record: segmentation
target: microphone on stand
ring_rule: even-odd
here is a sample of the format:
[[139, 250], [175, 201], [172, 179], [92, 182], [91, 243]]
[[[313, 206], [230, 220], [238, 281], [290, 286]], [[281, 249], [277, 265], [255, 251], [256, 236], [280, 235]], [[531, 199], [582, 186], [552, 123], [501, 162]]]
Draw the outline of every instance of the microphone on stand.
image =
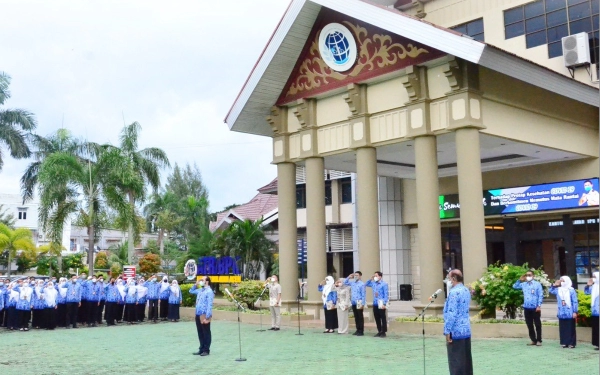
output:
[[443, 292], [442, 289], [439, 289], [431, 295], [428, 299], [430, 301], [431, 301], [437, 298], [437, 296]]

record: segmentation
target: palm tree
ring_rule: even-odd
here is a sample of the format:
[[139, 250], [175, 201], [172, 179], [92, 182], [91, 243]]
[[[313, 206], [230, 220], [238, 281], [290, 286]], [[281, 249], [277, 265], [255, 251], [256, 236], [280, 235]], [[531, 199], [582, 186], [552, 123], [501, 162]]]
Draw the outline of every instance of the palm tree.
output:
[[10, 276], [11, 266], [12, 259], [17, 256], [17, 251], [21, 250], [24, 251], [35, 251], [35, 246], [32, 239], [32, 232], [29, 230], [24, 228], [20, 228], [12, 230], [4, 224], [0, 223], [0, 249], [8, 252], [8, 271], [7, 275]]
[[273, 257], [272, 251], [276, 245], [266, 237], [262, 219], [256, 221], [248, 220], [240, 221], [236, 221], [221, 233], [220, 237], [222, 255], [237, 257], [240, 259], [240, 264], [244, 279], [256, 279], [260, 277], [261, 270], [266, 270], [268, 266], [272, 263]]
[[6, 210], [2, 204], [0, 204], [0, 223], [2, 223], [11, 228], [14, 228], [15, 222], [16, 224], [16, 219], [12, 213], [8, 212], [8, 208]]
[[123, 128], [120, 137], [120, 144], [118, 148], [112, 148], [111, 153], [115, 154], [120, 161], [117, 176], [119, 180], [116, 184], [115, 188], [123, 193], [127, 196], [129, 204], [129, 211], [128, 215], [130, 219], [128, 233], [128, 259], [132, 263], [134, 254], [134, 225], [136, 221], [136, 216], [135, 211], [136, 203], [141, 203], [143, 200], [146, 186], [150, 185], [155, 192], [160, 184], [160, 168], [166, 167], [170, 166], [168, 158], [165, 152], [158, 148], [146, 148], [138, 151], [138, 140], [141, 129], [139, 122], [135, 122]]
[[[19, 159], [29, 157], [31, 153], [27, 143], [27, 134], [36, 128], [37, 124], [33, 114], [23, 109], [0, 109], [0, 145], [4, 144], [9, 150], [11, 157]], [[4, 73], [0, 71], [0, 106], [10, 97], [10, 92], [8, 89], [10, 82], [10, 77]], [[0, 171], [4, 163], [2, 154], [2, 150], [0, 147]]]
[[179, 221], [175, 213], [171, 209], [176, 203], [176, 196], [171, 192], [167, 191], [162, 193], [156, 193], [152, 194], [150, 201], [144, 208], [144, 213], [146, 216], [148, 223], [152, 224], [154, 230], [158, 229], [158, 243], [160, 250], [160, 254], [164, 255], [164, 240], [165, 230], [167, 234], [172, 231]]

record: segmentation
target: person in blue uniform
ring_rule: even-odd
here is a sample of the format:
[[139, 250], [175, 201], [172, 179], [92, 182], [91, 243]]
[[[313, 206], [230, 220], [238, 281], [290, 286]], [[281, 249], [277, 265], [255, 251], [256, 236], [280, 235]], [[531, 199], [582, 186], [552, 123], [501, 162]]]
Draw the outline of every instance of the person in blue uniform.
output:
[[353, 335], [362, 336], [364, 335], [364, 319], [363, 310], [366, 303], [366, 288], [364, 283], [361, 279], [363, 272], [357, 271], [345, 278], [344, 284], [351, 286], [351, 300], [356, 329]]
[[455, 269], [448, 273], [446, 280], [448, 295], [445, 303], [443, 312], [444, 320], [444, 333], [446, 340], [447, 353], [450, 375], [473, 375], [473, 370], [471, 347], [471, 332], [469, 312], [469, 307], [471, 299], [470, 290], [463, 285], [463, 276], [461, 270]]
[[543, 290], [542, 286], [538, 281], [534, 280], [534, 276], [532, 271], [527, 271], [526, 274], [521, 276], [521, 278], [514, 283], [513, 288], [519, 290], [523, 290], [524, 299], [523, 308], [526, 324], [528, 328], [530, 340], [531, 340], [528, 346], [541, 346], [542, 344], [541, 306], [543, 299]]
[[169, 287], [170, 287], [167, 276], [164, 276], [160, 284], [159, 293], [159, 301], [160, 299], [159, 305], [160, 309], [159, 314], [161, 321], [166, 321], [168, 317], [169, 299], [170, 291]]
[[67, 291], [66, 286], [67, 278], [61, 277], [58, 282], [58, 283], [55, 287], [58, 293], [56, 299], [57, 306], [56, 313], [56, 323], [58, 327], [66, 327], [66, 295]]
[[115, 326], [115, 321], [117, 308], [117, 304], [120, 298], [119, 290], [118, 289], [114, 278], [111, 278], [109, 282], [105, 287], [106, 302], [105, 305], [105, 313], [104, 318], [106, 322], [107, 326]]
[[31, 298], [32, 306], [32, 321], [31, 319], [32, 327], [36, 329], [43, 328], [43, 324], [42, 319], [45, 307], [43, 291], [44, 289], [44, 284], [43, 280], [38, 280], [33, 288], [33, 293]]
[[599, 350], [599, 321], [600, 309], [599, 286], [599, 272], [594, 272], [591, 279], [590, 277], [584, 291], [586, 295], [591, 295], [591, 312], [592, 334], [592, 344], [595, 350]]
[[13, 282], [9, 287], [7, 293], [8, 297], [9, 297], [5, 305], [7, 309], [6, 322], [7, 320], [7, 328], [11, 330], [19, 330], [19, 325], [18, 314], [16, 308], [17, 301], [19, 300], [19, 285], [22, 285], [23, 281], [19, 282]]
[[181, 290], [178, 284], [177, 280], [173, 280], [169, 288], [170, 292], [168, 302], [169, 306], [168, 311], [168, 319], [172, 322], [178, 322], [180, 318], [180, 313], [179, 311], [182, 300]]
[[5, 310], [4, 307], [5, 303], [5, 299], [4, 296], [6, 291], [4, 285], [4, 283], [0, 283], [0, 326], [3, 326], [4, 320], [4, 314]]
[[80, 285], [81, 289], [81, 299], [77, 313], [78, 313], [77, 320], [79, 324], [84, 324], [87, 322], [88, 300], [88, 287], [91, 282], [91, 276], [87, 277], [83, 272], [77, 280]]
[[98, 283], [98, 280], [96, 276], [93, 276], [92, 279], [87, 282], [86, 293], [87, 291], [87, 312], [86, 310], [87, 317], [86, 322], [88, 327], [97, 327], [97, 313], [100, 302], [101, 293], [102, 285]]
[[0, 296], [4, 299], [3, 300], [4, 309], [0, 315], [0, 322], [1, 326], [6, 327], [7, 327], [7, 317], [8, 307], [9, 291], [10, 281], [7, 279], [5, 279], [3, 285], [3, 294]]
[[214, 297], [214, 293], [210, 286], [210, 276], [205, 276], [200, 280], [190, 289], [190, 293], [196, 295], [195, 315], [195, 319], [198, 337], [200, 345], [198, 352], [192, 353], [195, 355], [206, 356], [210, 354], [210, 349], [212, 338], [210, 325], [212, 316], [212, 310]]
[[33, 307], [32, 300], [33, 290], [28, 283], [24, 282], [19, 288], [19, 298], [17, 302], [16, 307], [17, 312], [19, 321], [19, 331], [29, 331], [29, 321], [31, 317], [31, 311]]
[[100, 287], [100, 297], [99, 304], [97, 310], [97, 316], [96, 320], [97, 324], [102, 324], [103, 319], [102, 318], [105, 307], [106, 299], [106, 285], [107, 285], [104, 281], [104, 276], [102, 275], [98, 275], [98, 283]]
[[136, 313], [136, 317], [137, 321], [143, 323], [145, 319], [145, 309], [147, 302], [147, 297], [148, 287], [147, 289], [145, 279], [141, 278], [138, 282], [137, 289], [137, 298]]
[[378, 331], [375, 337], [384, 338], [386, 337], [387, 327], [387, 321], [386, 312], [389, 299], [389, 291], [388, 284], [383, 279], [383, 274], [378, 270], [365, 284], [366, 287], [371, 287], [373, 290], [373, 314]]
[[160, 286], [157, 282], [156, 274], [155, 276], [154, 274], [146, 284], [146, 286], [148, 289], [147, 293], [148, 305], [148, 320], [157, 323], [158, 317], [158, 312], [159, 294]]
[[118, 276], [116, 283], [117, 289], [119, 293], [119, 298], [117, 302], [117, 305], [115, 309], [116, 313], [115, 317], [116, 323], [121, 323], [124, 318], [124, 312], [126, 292], [126, 287], [124, 282], [122, 278]]
[[56, 327], [56, 319], [57, 301], [56, 303], [58, 292], [51, 280], [45, 287], [43, 291], [44, 299], [44, 307], [43, 320], [44, 322], [43, 327], [48, 330], [54, 330]]
[[321, 296], [323, 303], [324, 312], [325, 318], [325, 331], [322, 333], [334, 333], [336, 328], [337, 330], [338, 328], [337, 311], [336, 307], [337, 299], [337, 293], [333, 290], [334, 286], [334, 280], [332, 276], [327, 276], [320, 284], [318, 287], [318, 291], [321, 292]]
[[125, 301], [125, 316], [124, 320], [129, 324], [136, 324], [136, 315], [137, 293], [137, 287], [134, 278], [129, 278], [127, 281]]
[[81, 300], [82, 290], [81, 284], [77, 281], [77, 276], [73, 275], [70, 282], [66, 283], [63, 287], [63, 289], [66, 289], [66, 328], [78, 328], [77, 322], [78, 316], [79, 307], [81, 306]]
[[557, 296], [557, 316], [559, 320], [559, 335], [562, 348], [576, 348], [576, 321], [578, 310], [578, 301], [576, 293], [572, 286], [572, 280], [567, 276], [561, 276], [561, 278], [552, 285], [549, 292]]

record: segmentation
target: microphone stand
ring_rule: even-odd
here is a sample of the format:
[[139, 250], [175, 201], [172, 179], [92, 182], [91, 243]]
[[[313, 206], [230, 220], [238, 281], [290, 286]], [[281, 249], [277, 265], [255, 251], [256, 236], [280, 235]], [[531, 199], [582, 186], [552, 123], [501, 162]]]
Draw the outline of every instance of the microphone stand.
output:
[[244, 307], [230, 294], [230, 297], [237, 306], [238, 324], [238, 337], [239, 345], [240, 357], [235, 359], [235, 361], [241, 362], [243, 361], [247, 361], [245, 360], [247, 359], [242, 357], [241, 335], [241, 326], [240, 311], [245, 311]]
[[[254, 304], [259, 303], [259, 312], [261, 312], [262, 304], [262, 302], [261, 298], [266, 290], [268, 289], [267, 285], [265, 285], [265, 287], [257, 299], [256, 303]], [[259, 315], [260, 325], [260, 329], [256, 331], [263, 332], [267, 330], [263, 329], [262, 322], [262, 313], [260, 313]]]
[[421, 313], [412, 321], [416, 321], [419, 317], [421, 317], [422, 323], [422, 339], [423, 359], [423, 374], [425, 375], [426, 373], [425, 349], [425, 330], [424, 319], [425, 313], [428, 308], [435, 300], [436, 299], [432, 299], [422, 310]]
[[297, 298], [297, 311], [298, 329], [298, 333], [295, 335], [302, 335], [304, 334], [300, 332], [300, 302], [302, 294], [302, 285], [300, 285], [299, 288]]

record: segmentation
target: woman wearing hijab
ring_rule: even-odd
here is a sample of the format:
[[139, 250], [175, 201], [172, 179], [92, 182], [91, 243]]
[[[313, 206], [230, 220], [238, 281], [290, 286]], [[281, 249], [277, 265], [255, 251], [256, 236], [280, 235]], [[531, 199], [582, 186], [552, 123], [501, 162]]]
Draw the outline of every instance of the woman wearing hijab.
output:
[[134, 278], [129, 278], [127, 282], [125, 301], [125, 320], [130, 324], [135, 324], [136, 320], [137, 290]]
[[336, 308], [337, 297], [337, 293], [333, 290], [334, 286], [334, 280], [332, 276], [327, 276], [325, 280], [321, 282], [318, 287], [318, 291], [322, 293], [322, 297], [323, 305], [325, 313], [325, 326], [326, 330], [322, 333], [334, 333], [334, 330], [338, 328], [338, 322]]
[[19, 329], [18, 313], [16, 309], [16, 306], [19, 299], [19, 288], [17, 283], [13, 282], [8, 289], [8, 295], [9, 297], [6, 304], [7, 312], [6, 316], [7, 324], [7, 328], [11, 330]]
[[54, 284], [50, 281], [43, 290], [44, 309], [43, 318], [44, 323], [43, 328], [50, 330], [54, 330], [56, 327], [56, 323], [57, 299], [58, 291], [54, 288]]
[[576, 293], [572, 286], [572, 280], [567, 276], [563, 276], [551, 286], [550, 293], [557, 296], [557, 303], [558, 311], [557, 316], [559, 320], [559, 329], [560, 343], [563, 348], [575, 348], [576, 344], [576, 321], [578, 309], [578, 301]]
[[33, 308], [32, 315], [32, 327], [36, 329], [45, 328], [43, 325], [43, 319], [42, 319], [45, 307], [44, 297], [43, 292], [44, 291], [43, 280], [38, 280], [33, 288], [33, 292], [31, 300]]
[[168, 319], [172, 322], [177, 322], [180, 318], [179, 310], [182, 299], [181, 290], [178, 284], [177, 280], [173, 280], [169, 288], [170, 292], [168, 302]]
[[599, 286], [599, 272], [594, 272], [592, 276], [588, 281], [587, 285], [585, 288], [584, 293], [591, 296], [591, 311], [592, 333], [592, 344], [595, 350], [599, 350], [599, 317], [600, 309]]
[[29, 331], [29, 321], [31, 316], [32, 302], [32, 298], [33, 290], [28, 283], [23, 283], [19, 290], [19, 297], [16, 306], [18, 316], [19, 324], [19, 331]]
[[119, 297], [117, 303], [116, 310], [115, 308], [116, 313], [115, 315], [116, 323], [120, 323], [123, 321], [125, 301], [126, 293], [126, 289], [123, 280], [119, 277], [116, 282], [117, 288], [118, 294], [119, 292]]
[[143, 323], [145, 318], [145, 308], [147, 301], [147, 295], [148, 289], [145, 285], [144, 279], [143, 278], [139, 280], [137, 288], [137, 303], [136, 307], [137, 321]]
[[164, 276], [160, 284], [159, 293], [159, 299], [160, 301], [159, 306], [159, 310], [160, 310], [159, 314], [161, 321], [166, 321], [168, 316], [169, 302], [170, 289], [169, 288], [168, 277]]
[[66, 284], [67, 280], [65, 277], [61, 277], [58, 282], [58, 285], [54, 285], [58, 293], [56, 299], [57, 308], [56, 311], [56, 323], [58, 327], [66, 327], [66, 299], [67, 293]]
[[351, 290], [350, 286], [344, 284], [345, 279], [342, 278], [337, 281], [333, 290], [337, 293], [337, 311], [338, 327], [338, 334], [345, 334], [348, 332], [349, 324], [349, 310], [351, 306]]

